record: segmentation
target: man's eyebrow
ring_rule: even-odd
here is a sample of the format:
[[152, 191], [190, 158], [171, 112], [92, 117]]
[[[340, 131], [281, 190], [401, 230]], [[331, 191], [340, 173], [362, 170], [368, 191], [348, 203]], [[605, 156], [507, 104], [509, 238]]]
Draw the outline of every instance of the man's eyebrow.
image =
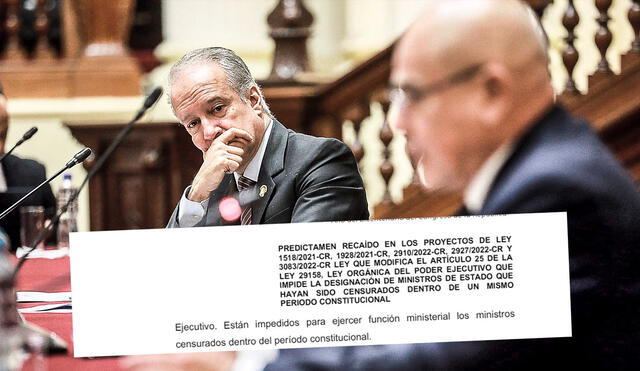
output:
[[206, 103], [209, 104], [217, 103], [219, 101], [224, 101], [228, 100], [226, 99], [220, 95], [214, 94], [214, 95], [206, 100]]

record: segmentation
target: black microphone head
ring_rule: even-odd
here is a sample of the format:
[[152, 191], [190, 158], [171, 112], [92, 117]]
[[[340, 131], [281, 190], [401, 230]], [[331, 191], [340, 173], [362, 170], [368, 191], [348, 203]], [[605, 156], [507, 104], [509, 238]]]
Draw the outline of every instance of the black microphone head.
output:
[[163, 93], [163, 91], [162, 87], [158, 86], [148, 95], [144, 103], [143, 108], [145, 110], [149, 108], [155, 104]]
[[38, 130], [38, 128], [37, 127], [33, 127], [27, 131], [23, 136], [22, 138], [23, 140], [27, 140], [31, 138]]
[[87, 147], [83, 149], [75, 155], [74, 156], [78, 163], [82, 162], [88, 158], [91, 155], [92, 151], [90, 148]]
[[69, 160], [65, 166], [66, 168], [70, 168], [82, 162], [88, 158], [91, 154], [92, 152], [90, 148], [86, 147], [74, 155], [72, 159]]

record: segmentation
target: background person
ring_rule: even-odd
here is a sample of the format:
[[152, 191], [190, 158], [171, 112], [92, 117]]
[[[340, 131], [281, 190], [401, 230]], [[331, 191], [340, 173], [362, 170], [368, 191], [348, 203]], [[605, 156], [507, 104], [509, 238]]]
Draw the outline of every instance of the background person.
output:
[[[5, 157], [0, 167], [0, 211], [5, 210], [41, 183], [46, 180], [46, 171], [43, 165], [34, 160], [20, 158], [12, 154]], [[45, 219], [51, 219], [56, 212], [56, 201], [50, 185], [47, 184], [27, 199], [21, 206], [43, 206], [45, 210]], [[4, 228], [10, 239], [12, 252], [16, 250], [21, 244], [20, 235], [20, 206], [0, 220], [0, 227]], [[0, 154], [5, 154], [5, 143], [8, 129], [9, 117], [7, 109], [7, 100], [0, 83]]]

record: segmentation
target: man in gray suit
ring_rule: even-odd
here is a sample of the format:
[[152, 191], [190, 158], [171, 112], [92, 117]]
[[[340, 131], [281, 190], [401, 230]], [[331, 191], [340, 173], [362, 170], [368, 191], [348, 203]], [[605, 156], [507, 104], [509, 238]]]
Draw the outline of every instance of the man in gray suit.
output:
[[[243, 61], [229, 49], [216, 47], [193, 50], [183, 57], [172, 67], [169, 78], [171, 104], [177, 118], [191, 136], [193, 143], [203, 154], [203, 162], [192, 183], [185, 191], [167, 227], [185, 227], [233, 224], [253, 224], [353, 220], [369, 219], [368, 209], [363, 184], [354, 158], [348, 147], [338, 140], [312, 137], [288, 130], [273, 117], [258, 86]], [[240, 203], [225, 202], [238, 196]]]
[[[258, 86], [243, 61], [229, 49], [212, 47], [192, 51], [181, 58], [171, 69], [169, 79], [171, 105], [177, 118], [191, 136], [193, 143], [203, 154], [203, 163], [192, 183], [185, 191], [166, 227], [191, 227], [236, 224], [257, 224], [357, 220], [366, 220], [369, 216], [365, 192], [353, 154], [345, 144], [335, 139], [319, 138], [296, 133], [286, 128], [273, 117]], [[227, 369], [232, 366], [236, 357], [235, 352], [203, 353], [126, 357], [121, 365], [128, 370], [204, 370]], [[269, 354], [255, 357], [241, 355], [234, 369], [259, 368], [268, 362]], [[325, 348], [311, 351], [315, 358], [338, 359], [344, 348]], [[299, 350], [304, 358], [309, 350]]]

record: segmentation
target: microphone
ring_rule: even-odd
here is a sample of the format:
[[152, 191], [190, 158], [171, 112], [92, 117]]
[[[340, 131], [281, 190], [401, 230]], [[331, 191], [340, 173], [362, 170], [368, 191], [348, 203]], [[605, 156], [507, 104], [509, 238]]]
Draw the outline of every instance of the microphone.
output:
[[25, 141], [31, 138], [38, 130], [38, 128], [36, 127], [32, 127], [23, 135], [22, 139], [20, 139], [16, 145], [17, 146], [21, 144]]
[[55, 174], [43, 182], [20, 199], [3, 212], [0, 215], [0, 219], [5, 217], [12, 211], [17, 207], [26, 199], [46, 184], [47, 184], [66, 170], [74, 166], [83, 161], [91, 154], [91, 150], [88, 148], [84, 148], [84, 149], [75, 154], [72, 159], [67, 162], [64, 167]]
[[143, 105], [144, 110], [148, 109], [155, 104], [161, 95], [162, 95], [163, 91], [162, 87], [158, 86], [149, 95], [146, 99]]
[[155, 104], [163, 93], [162, 87], [158, 86], [148, 95], [144, 102], [142, 107], [138, 111], [134, 117], [133, 122], [137, 121], [143, 116], [145, 112]]
[[[121, 143], [132, 128], [134, 123], [139, 120], [150, 107], [154, 105], [162, 94], [163, 90], [161, 87], [156, 87], [152, 92], [145, 100], [142, 107], [139, 109], [133, 119], [124, 126], [108, 148], [100, 157], [85, 177], [83, 181], [76, 191], [58, 211], [50, 223], [41, 230], [38, 236], [33, 242], [30, 248], [19, 260], [14, 269], [13, 276], [16, 277], [21, 267], [31, 253], [59, 221], [60, 217], [64, 214], [71, 204], [78, 196], [80, 192], [91, 178], [100, 170], [106, 161], [117, 147]], [[83, 161], [91, 152], [89, 151], [83, 158], [81, 154], [84, 150], [74, 156], [74, 158]], [[67, 169], [62, 169], [57, 175]], [[73, 159], [67, 163], [72, 163]]]
[[65, 169], [68, 169], [82, 162], [88, 158], [91, 154], [92, 153], [91, 149], [87, 147], [82, 150], [74, 155], [65, 165]]
[[12, 153], [12, 151], [24, 142], [29, 139], [38, 131], [38, 127], [33, 127], [28, 130], [28, 131], [24, 133], [21, 139], [7, 152], [0, 157], [0, 164], [4, 159], [5, 157]]

